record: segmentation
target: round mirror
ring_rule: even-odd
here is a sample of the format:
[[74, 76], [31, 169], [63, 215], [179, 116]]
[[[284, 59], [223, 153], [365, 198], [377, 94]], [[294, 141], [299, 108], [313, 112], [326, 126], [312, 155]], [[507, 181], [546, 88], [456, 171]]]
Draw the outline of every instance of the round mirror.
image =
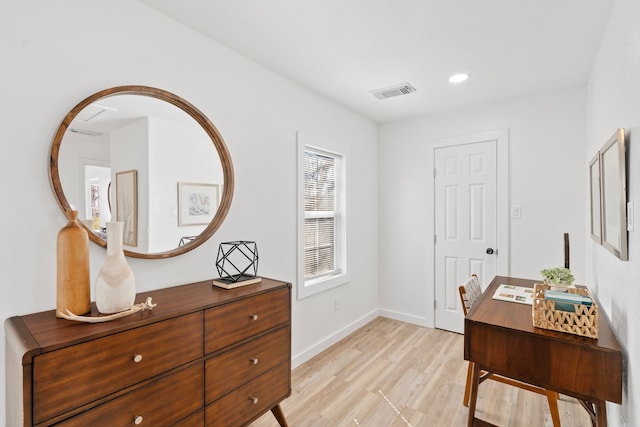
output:
[[170, 92], [146, 86], [122, 86], [103, 90], [84, 99], [67, 114], [55, 134], [51, 149], [50, 176], [55, 195], [63, 211], [77, 210], [79, 221], [88, 231], [89, 239], [106, 248], [105, 222], [124, 221], [125, 255], [139, 258], [167, 258], [187, 252], [202, 244], [219, 228], [230, 208], [234, 187], [232, 162], [224, 140], [209, 119], [189, 102]]

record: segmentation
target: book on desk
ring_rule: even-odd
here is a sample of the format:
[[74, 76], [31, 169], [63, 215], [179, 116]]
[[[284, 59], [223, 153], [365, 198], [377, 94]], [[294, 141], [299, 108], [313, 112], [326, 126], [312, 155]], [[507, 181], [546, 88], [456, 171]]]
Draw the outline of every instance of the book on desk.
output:
[[548, 300], [554, 301], [555, 309], [565, 311], [574, 312], [575, 308], [574, 304], [579, 304], [591, 307], [592, 303], [592, 300], [589, 296], [560, 291], [548, 290], [545, 293], [545, 299]]
[[524, 287], [506, 284], [500, 284], [493, 295], [493, 299], [504, 301], [513, 302], [524, 304], [532, 305], [533, 301], [533, 288]]

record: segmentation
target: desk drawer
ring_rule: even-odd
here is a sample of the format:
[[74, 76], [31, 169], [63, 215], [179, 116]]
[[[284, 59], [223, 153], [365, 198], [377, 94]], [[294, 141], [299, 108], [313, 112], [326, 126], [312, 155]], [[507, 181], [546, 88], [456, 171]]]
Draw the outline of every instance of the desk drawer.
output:
[[[187, 315], [120, 333], [36, 356], [33, 365], [34, 422], [39, 423], [77, 407], [144, 380], [202, 356], [203, 333], [202, 328], [202, 312]], [[143, 358], [138, 361], [133, 360], [137, 354]]]
[[205, 353], [208, 354], [221, 349], [229, 345], [242, 340], [279, 325], [283, 325], [289, 323], [290, 309], [290, 289], [282, 289], [241, 300], [210, 309], [205, 311]]
[[206, 425], [220, 427], [237, 427], [246, 423], [276, 405], [281, 400], [290, 393], [289, 385], [290, 371], [289, 363], [285, 362], [225, 396], [206, 407], [205, 412]]
[[[182, 419], [195, 412], [202, 407], [203, 386], [204, 380], [202, 364], [199, 363], [97, 407], [74, 417], [57, 425], [64, 427], [111, 426], [150, 426], [171, 425], [177, 422], [187, 422]], [[198, 422], [197, 418], [189, 421]], [[182, 425], [198, 425], [186, 423]]]
[[281, 363], [290, 359], [290, 328], [287, 326], [270, 333], [262, 337], [206, 361], [205, 366], [205, 376], [206, 380], [205, 393], [205, 402], [208, 403], [213, 401], [232, 390], [236, 387], [249, 381]]

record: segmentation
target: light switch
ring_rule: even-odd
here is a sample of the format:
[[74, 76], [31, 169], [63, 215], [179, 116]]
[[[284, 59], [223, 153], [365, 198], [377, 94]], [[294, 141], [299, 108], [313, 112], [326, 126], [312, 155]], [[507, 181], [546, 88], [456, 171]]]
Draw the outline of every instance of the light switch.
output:
[[512, 205], [511, 210], [511, 217], [515, 219], [520, 219], [521, 217], [521, 206], [519, 205]]

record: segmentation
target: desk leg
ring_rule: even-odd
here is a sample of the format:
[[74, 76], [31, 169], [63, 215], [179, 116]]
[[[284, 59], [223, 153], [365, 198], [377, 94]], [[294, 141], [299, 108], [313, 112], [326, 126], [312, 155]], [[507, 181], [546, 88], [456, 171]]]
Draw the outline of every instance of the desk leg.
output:
[[272, 408], [271, 407], [271, 411], [281, 427], [288, 427], [288, 424], [285, 417], [284, 413], [281, 408], [280, 403]]
[[480, 370], [479, 366], [475, 363], [472, 363], [473, 367], [472, 369], [471, 382], [471, 389], [469, 401], [469, 407], [468, 422], [467, 427], [473, 427], [475, 416], [475, 412], [477, 400], [479, 384]]
[[600, 427], [606, 427], [607, 425], [606, 402], [607, 401], [605, 401], [600, 400], [595, 402], [596, 420], [597, 426]]

